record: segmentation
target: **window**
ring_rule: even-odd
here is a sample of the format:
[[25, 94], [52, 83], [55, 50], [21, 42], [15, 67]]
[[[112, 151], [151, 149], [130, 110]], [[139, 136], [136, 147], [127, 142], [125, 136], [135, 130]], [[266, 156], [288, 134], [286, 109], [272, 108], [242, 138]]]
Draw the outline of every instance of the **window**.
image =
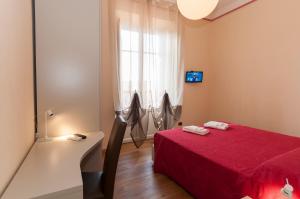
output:
[[120, 49], [120, 76], [121, 96], [122, 102], [125, 106], [130, 104], [131, 96], [131, 92], [132, 90], [137, 91], [139, 91], [139, 72], [140, 74], [139, 67], [139, 36], [138, 32], [131, 31], [125, 30], [121, 30], [120, 37], [121, 42]]
[[159, 7], [156, 1], [125, 1], [129, 4], [120, 1], [120, 6], [125, 6], [121, 9], [117, 10], [116, 30], [117, 30], [116, 38], [118, 57], [116, 58], [117, 62], [117, 76], [118, 86], [117, 95], [115, 98], [115, 106], [117, 110], [126, 109], [130, 104], [132, 98], [135, 91], [140, 95], [140, 99], [143, 107], [146, 108], [151, 106], [158, 107], [165, 92], [167, 91], [173, 104], [177, 105], [181, 103], [183, 78], [183, 67], [178, 56], [180, 53], [179, 28], [177, 15], [178, 11], [168, 7]]
[[[129, 106], [132, 94], [136, 91], [142, 95], [143, 104], [147, 107], [151, 105], [158, 105], [161, 101], [155, 99], [162, 97], [164, 92], [168, 89], [167, 85], [171, 79], [169, 77], [174, 75], [173, 62], [169, 60], [172, 57], [168, 57], [170, 53], [167, 46], [170, 41], [162, 34], [145, 34], [130, 30], [122, 29], [120, 32], [120, 38], [121, 42], [120, 49], [120, 66], [121, 100], [124, 106]], [[172, 50], [176, 52], [176, 49]]]

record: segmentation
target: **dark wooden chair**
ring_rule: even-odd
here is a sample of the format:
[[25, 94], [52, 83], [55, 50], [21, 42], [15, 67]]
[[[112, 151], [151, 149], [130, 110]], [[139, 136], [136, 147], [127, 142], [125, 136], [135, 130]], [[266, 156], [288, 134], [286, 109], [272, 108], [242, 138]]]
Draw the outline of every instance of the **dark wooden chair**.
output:
[[117, 116], [114, 122], [105, 155], [103, 170], [102, 172], [82, 172], [83, 183], [83, 187], [84, 199], [113, 199], [114, 187], [115, 182], [115, 178], [118, 162], [120, 152], [127, 124], [121, 116]]

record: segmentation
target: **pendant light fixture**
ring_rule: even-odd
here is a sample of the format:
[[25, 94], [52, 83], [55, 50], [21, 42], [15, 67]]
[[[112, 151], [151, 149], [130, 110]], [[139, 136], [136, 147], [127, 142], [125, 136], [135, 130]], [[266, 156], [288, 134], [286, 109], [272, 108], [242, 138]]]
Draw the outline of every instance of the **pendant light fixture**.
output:
[[216, 7], [219, 1], [220, 0], [177, 0], [177, 4], [180, 11], [183, 16], [189, 19], [194, 20], [198, 20], [203, 18], [209, 15]]

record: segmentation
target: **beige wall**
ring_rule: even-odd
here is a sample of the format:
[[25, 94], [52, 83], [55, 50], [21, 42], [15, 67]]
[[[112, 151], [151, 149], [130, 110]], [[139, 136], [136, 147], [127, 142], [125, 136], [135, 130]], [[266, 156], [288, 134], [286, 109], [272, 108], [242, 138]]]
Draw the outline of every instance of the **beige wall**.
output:
[[209, 64], [207, 57], [208, 57], [208, 35], [207, 22], [185, 20], [184, 27], [184, 53], [185, 69], [186, 71], [193, 70], [199, 70], [204, 72], [204, 79], [203, 83], [199, 84], [185, 84], [184, 87], [183, 108], [183, 112], [181, 120], [183, 123], [183, 125], [190, 125], [201, 124], [206, 121], [208, 110], [207, 104], [208, 100]]
[[99, 0], [38, 0], [36, 3], [36, 31], [37, 53], [37, 84], [38, 106], [38, 131], [43, 137], [45, 130], [45, 111], [52, 109], [56, 116], [48, 120], [48, 132], [49, 136], [56, 136], [75, 133], [99, 131], [99, 59], [100, 54], [99, 49], [100, 45], [99, 14], [100, 5]]
[[[114, 113], [112, 77], [112, 67], [110, 61], [110, 54], [108, 16], [108, 0], [102, 0], [102, 32], [101, 69], [100, 86], [101, 84], [100, 107], [100, 125], [102, 129], [106, 134], [105, 143], [107, 142], [114, 118]], [[185, 20], [184, 27], [184, 37], [185, 49], [184, 51], [185, 55], [186, 70], [202, 70], [207, 73], [206, 43], [206, 30], [201, 24], [207, 24], [200, 21], [196, 22]], [[201, 123], [205, 120], [207, 112], [205, 110], [206, 108], [205, 103], [207, 99], [207, 84], [206, 81], [202, 84], [193, 85], [189, 84], [185, 84], [182, 121], [183, 121], [184, 125], [189, 124]], [[197, 107], [197, 111], [195, 113], [195, 107]]]
[[0, 176], [0, 197], [3, 190], [13, 175], [32, 144], [34, 140], [34, 116], [33, 83], [32, 41], [31, 3], [31, 0], [1, 0], [0, 3], [0, 64], [0, 119]]
[[300, 72], [300, 14], [299, 10], [300, 4], [300, 0], [259, 0], [208, 25], [209, 45], [209, 67], [210, 72], [209, 91], [209, 119], [222, 120], [249, 125], [254, 127], [287, 133], [300, 135], [300, 124], [299, 120], [300, 110], [300, 80], [299, 76]]

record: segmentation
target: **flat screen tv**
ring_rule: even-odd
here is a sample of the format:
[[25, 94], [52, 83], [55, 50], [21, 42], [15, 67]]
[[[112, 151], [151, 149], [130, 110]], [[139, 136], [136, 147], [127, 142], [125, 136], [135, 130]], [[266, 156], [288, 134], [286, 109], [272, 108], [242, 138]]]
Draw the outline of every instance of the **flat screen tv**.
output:
[[203, 72], [201, 71], [187, 71], [186, 74], [185, 82], [188, 83], [201, 83], [203, 80]]

